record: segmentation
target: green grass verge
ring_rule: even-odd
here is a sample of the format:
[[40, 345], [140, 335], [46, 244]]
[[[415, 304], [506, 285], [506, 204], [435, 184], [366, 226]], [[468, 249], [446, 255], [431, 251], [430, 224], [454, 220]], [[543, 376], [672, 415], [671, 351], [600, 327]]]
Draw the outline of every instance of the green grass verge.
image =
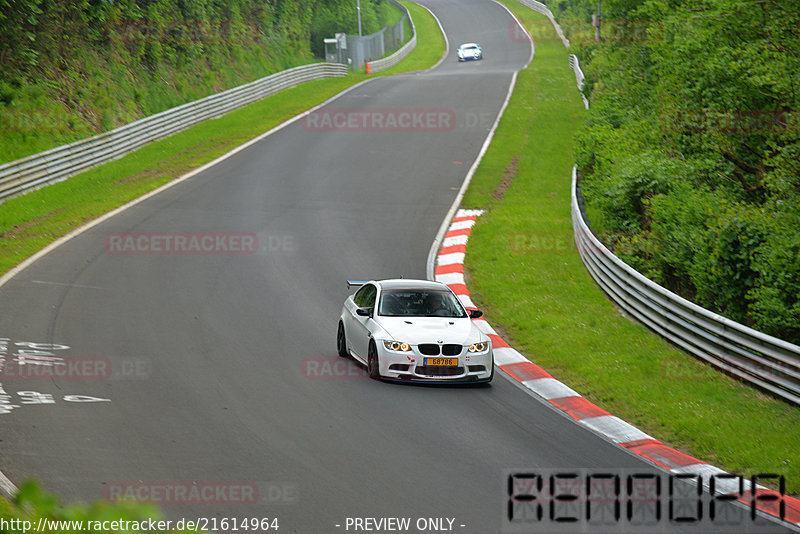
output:
[[529, 68], [519, 73], [516, 88], [490, 147], [478, 169], [463, 202], [463, 207], [488, 209], [474, 227], [465, 262], [472, 298], [486, 312], [487, 318], [515, 348], [592, 401], [671, 446], [723, 468], [744, 474], [779, 473], [786, 476], [788, 492], [800, 493], [800, 410], [710, 369], [641, 326], [623, 318], [590, 277], [574, 247], [570, 214], [570, 175], [574, 160], [572, 137], [580, 125], [584, 112], [564, 48], [554, 35], [544, 34], [549, 25], [544, 17], [511, 0], [504, 2], [528, 28], [539, 28], [535, 58]]
[[[9, 200], [0, 205], [0, 273], [5, 272], [46, 245], [77, 227], [206, 163], [305, 110], [310, 108], [366, 78], [364, 74], [351, 74], [346, 77], [309, 82], [266, 98], [214, 120], [204, 122], [190, 129], [146, 146], [120, 159], [100, 166], [61, 182]], [[410, 3], [404, 3], [412, 12], [418, 32], [418, 46], [406, 59], [389, 71], [377, 75], [422, 69], [432, 66], [444, 52], [444, 40], [434, 19], [425, 9]]]

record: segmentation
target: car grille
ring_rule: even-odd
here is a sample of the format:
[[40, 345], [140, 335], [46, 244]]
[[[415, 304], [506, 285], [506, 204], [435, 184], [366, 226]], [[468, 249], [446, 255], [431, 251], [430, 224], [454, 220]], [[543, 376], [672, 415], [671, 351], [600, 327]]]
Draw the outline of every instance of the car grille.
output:
[[445, 344], [442, 348], [442, 354], [446, 356], [455, 356], [460, 354], [462, 350], [462, 346], [455, 344]]
[[415, 370], [417, 374], [439, 376], [454, 376], [463, 374], [465, 368], [461, 367], [433, 366], [417, 366]]
[[[424, 343], [418, 345], [419, 352], [426, 356], [436, 356], [440, 354], [440, 346], [432, 343]], [[447, 356], [456, 356], [460, 354], [462, 350], [462, 346], [457, 344], [444, 344], [441, 348], [441, 354]]]

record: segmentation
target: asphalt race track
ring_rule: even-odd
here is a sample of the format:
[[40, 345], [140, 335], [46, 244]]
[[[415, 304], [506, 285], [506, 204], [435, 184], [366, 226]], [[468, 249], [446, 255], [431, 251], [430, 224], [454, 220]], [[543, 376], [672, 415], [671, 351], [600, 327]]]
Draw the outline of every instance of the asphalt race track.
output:
[[[375, 79], [352, 90], [316, 112], [213, 167], [101, 223], [43, 257], [0, 288], [0, 335], [5, 341], [6, 370], [1, 376], [9, 413], [0, 414], [0, 468], [16, 485], [33, 476], [68, 501], [86, 501], [133, 492], [159, 501], [168, 517], [278, 517], [281, 532], [318, 533], [347, 531], [347, 517], [410, 517], [454, 519], [453, 531], [484, 534], [501, 531], [507, 500], [505, 470], [541, 468], [652, 471], [646, 463], [569, 420], [498, 374], [490, 387], [423, 387], [370, 382], [357, 364], [336, 357], [335, 332], [348, 278], [424, 277], [429, 247], [505, 99], [514, 72], [528, 64], [531, 48], [513, 29], [511, 15], [491, 0], [424, 0], [441, 21], [451, 46], [448, 58], [433, 71]], [[454, 47], [469, 40], [482, 43], [487, 57], [482, 61], [458, 64]], [[705, 525], [702, 532], [783, 531], [774, 524]], [[29, 374], [50, 358], [75, 364], [62, 376]], [[200, 241], [203, 253], [163, 252], [179, 238]], [[190, 487], [212, 488], [200, 504], [174, 496]], [[388, 128], [406, 111], [425, 118], [407, 128]], [[694, 532], [688, 525], [661, 525], [666, 532]], [[352, 121], [328, 128], [335, 116]], [[10, 364], [21, 356], [26, 366]]]

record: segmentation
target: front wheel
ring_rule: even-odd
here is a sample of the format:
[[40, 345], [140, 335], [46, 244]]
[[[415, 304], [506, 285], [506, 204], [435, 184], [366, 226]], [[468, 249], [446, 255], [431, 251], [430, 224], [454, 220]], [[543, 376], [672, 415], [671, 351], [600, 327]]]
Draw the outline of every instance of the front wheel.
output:
[[345, 332], [344, 327], [342, 322], [340, 321], [338, 326], [337, 339], [337, 345], [338, 355], [341, 357], [347, 357], [348, 355], [347, 349]]
[[379, 361], [376, 347], [374, 342], [370, 342], [368, 353], [368, 374], [371, 379], [379, 380], [381, 377], [379, 367]]

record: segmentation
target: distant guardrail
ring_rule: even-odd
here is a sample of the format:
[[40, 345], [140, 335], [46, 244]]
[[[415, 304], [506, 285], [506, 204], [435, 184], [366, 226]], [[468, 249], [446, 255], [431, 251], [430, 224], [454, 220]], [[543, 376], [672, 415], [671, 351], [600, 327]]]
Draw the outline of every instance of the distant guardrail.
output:
[[570, 45], [569, 41], [565, 36], [562, 29], [555, 19], [552, 13], [546, 5], [535, 0], [519, 0], [519, 2], [539, 13], [543, 14], [549, 18], [564, 46], [568, 48]]
[[11, 162], [0, 165], [0, 201], [48, 184], [63, 180], [90, 168], [123, 156], [150, 142], [163, 138], [188, 128], [206, 119], [219, 116], [279, 91], [307, 81], [347, 75], [348, 69], [345, 64], [319, 63], [292, 68], [228, 90], [152, 115], [99, 135], [55, 148]]
[[412, 36], [409, 41], [394, 53], [384, 58], [378, 60], [367, 62], [368, 67], [368, 72], [375, 73], [388, 69], [400, 62], [403, 59], [414, 49], [417, 43], [417, 33], [410, 13], [405, 6], [393, 0], [392, 3], [403, 11], [408, 18], [411, 28]]
[[576, 79], [576, 83], [582, 99], [584, 104], [585, 109], [589, 110], [589, 104], [588, 100], [584, 94], [583, 91], [585, 77], [583, 72], [580, 66], [580, 62], [578, 57], [573, 54], [569, 54], [569, 62], [570, 68], [574, 71]]

